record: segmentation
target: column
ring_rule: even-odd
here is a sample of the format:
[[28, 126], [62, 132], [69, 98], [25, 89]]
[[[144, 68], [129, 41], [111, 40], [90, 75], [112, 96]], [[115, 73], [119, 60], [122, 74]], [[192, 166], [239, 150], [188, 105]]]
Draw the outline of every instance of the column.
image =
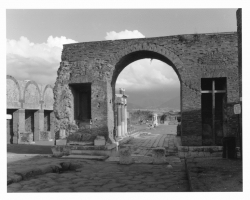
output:
[[122, 137], [121, 128], [121, 103], [117, 103], [117, 137], [120, 138]]
[[12, 137], [13, 144], [17, 144], [18, 143], [19, 133], [21, 132], [25, 132], [25, 111], [24, 109], [20, 109], [13, 112], [13, 139]]
[[34, 114], [34, 141], [39, 141], [39, 139], [40, 131], [44, 131], [44, 110], [37, 110]]
[[55, 139], [55, 135], [54, 130], [55, 127], [54, 122], [54, 112], [51, 112], [50, 115], [50, 139]]
[[124, 127], [124, 132], [127, 137], [127, 117], [128, 119], [127, 114], [127, 101], [128, 100], [124, 99], [125, 103], [124, 101], [124, 114], [125, 118]]
[[122, 137], [125, 137], [125, 113], [124, 102], [124, 98], [122, 98], [121, 113], [121, 133]]

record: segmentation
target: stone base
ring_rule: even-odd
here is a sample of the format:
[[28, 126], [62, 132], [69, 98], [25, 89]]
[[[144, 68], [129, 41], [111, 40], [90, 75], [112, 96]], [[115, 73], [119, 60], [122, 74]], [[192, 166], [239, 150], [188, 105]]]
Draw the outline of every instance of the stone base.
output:
[[180, 158], [193, 157], [222, 157], [222, 155], [223, 147], [221, 146], [178, 146], [178, 155]]
[[67, 144], [67, 140], [65, 139], [59, 139], [57, 140], [56, 141], [56, 145], [66, 145]]
[[117, 156], [118, 154], [118, 150], [117, 152], [118, 146], [118, 145], [114, 143], [112, 144], [111, 144], [100, 146], [89, 146], [73, 145], [69, 145], [69, 147], [71, 150], [71, 155], [92, 155], [109, 156]]

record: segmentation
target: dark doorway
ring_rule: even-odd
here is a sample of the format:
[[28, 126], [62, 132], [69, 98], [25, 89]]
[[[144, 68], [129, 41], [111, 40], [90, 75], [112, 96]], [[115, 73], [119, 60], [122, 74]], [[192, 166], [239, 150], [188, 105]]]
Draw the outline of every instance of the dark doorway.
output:
[[201, 101], [202, 123], [202, 137], [203, 145], [222, 145], [222, 139], [224, 135], [223, 128], [224, 111], [224, 107], [226, 104], [226, 78], [202, 78], [201, 81]]
[[74, 97], [74, 119], [76, 120], [85, 121], [89, 121], [91, 118], [91, 84], [89, 83], [85, 83], [81, 84], [72, 84], [70, 85], [72, 89]]
[[51, 126], [49, 125], [51, 125], [50, 120], [51, 122], [50, 115], [52, 112], [53, 111], [48, 110], [44, 110], [44, 131], [50, 131], [51, 130]]
[[7, 109], [7, 114], [10, 115], [11, 115], [11, 119], [7, 119], [6, 122], [7, 120], [7, 143], [13, 144], [13, 138], [14, 134], [13, 127], [13, 114], [16, 110], [17, 112], [17, 109]]

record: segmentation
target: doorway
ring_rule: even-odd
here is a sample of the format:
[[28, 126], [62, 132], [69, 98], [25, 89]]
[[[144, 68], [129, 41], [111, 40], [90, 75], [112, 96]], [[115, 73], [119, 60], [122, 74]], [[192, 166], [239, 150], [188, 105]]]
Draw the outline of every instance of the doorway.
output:
[[224, 107], [226, 104], [226, 78], [202, 78], [201, 81], [201, 97], [202, 131], [202, 137], [203, 145], [222, 145], [222, 139], [224, 136], [224, 132], [223, 128], [224, 122]]

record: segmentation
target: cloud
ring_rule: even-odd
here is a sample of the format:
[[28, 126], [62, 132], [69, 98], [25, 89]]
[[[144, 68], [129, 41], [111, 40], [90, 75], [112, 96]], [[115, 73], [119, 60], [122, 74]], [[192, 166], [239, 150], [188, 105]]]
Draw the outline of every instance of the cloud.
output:
[[122, 87], [129, 91], [142, 90], [159, 90], [163, 89], [167, 87], [172, 87], [174, 88], [179, 87], [180, 83], [176, 73], [175, 72], [172, 68], [172, 67], [158, 60], [143, 59], [132, 63], [125, 68], [118, 77], [116, 84], [116, 88]]
[[140, 38], [145, 38], [145, 36], [137, 30], [132, 31], [126, 30], [124, 31], [122, 31], [118, 33], [114, 31], [108, 32], [107, 31], [107, 35], [105, 37], [106, 40], [112, 40], [125, 39]]
[[27, 37], [21, 36], [19, 40], [11, 40], [7, 39], [6, 43], [7, 61], [7, 74], [13, 76], [18, 79], [23, 80], [23, 79], [34, 80], [38, 83], [45, 84], [52, 84], [56, 81], [57, 71], [61, 59], [61, 55], [63, 44], [74, 43], [78, 41], [68, 39], [64, 36], [58, 37], [49, 36], [46, 43], [36, 44], [29, 41]]

